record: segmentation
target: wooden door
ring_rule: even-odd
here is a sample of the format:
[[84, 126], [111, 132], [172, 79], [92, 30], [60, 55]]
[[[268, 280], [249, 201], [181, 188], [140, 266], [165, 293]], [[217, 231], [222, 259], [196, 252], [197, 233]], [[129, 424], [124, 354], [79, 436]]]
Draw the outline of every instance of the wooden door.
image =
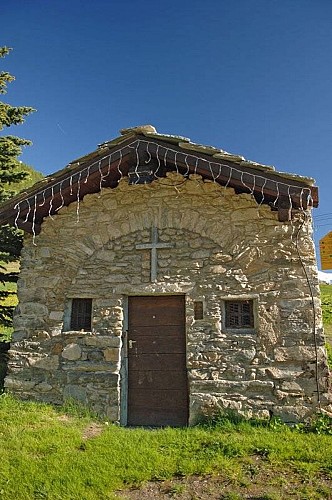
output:
[[128, 425], [157, 426], [186, 426], [188, 419], [188, 392], [186, 362], [185, 319], [185, 301], [184, 296], [144, 296], [140, 297], [129, 297], [128, 361]]

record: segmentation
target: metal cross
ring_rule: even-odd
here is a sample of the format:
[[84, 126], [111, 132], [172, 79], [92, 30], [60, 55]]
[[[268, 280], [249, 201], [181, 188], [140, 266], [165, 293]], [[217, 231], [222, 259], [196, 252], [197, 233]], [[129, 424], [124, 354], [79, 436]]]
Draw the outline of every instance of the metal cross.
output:
[[170, 248], [174, 247], [174, 243], [164, 243], [158, 242], [158, 228], [152, 226], [151, 233], [151, 243], [141, 244], [136, 244], [136, 249], [151, 249], [151, 282], [157, 281], [157, 268], [158, 264], [157, 255], [157, 249], [164, 248]]

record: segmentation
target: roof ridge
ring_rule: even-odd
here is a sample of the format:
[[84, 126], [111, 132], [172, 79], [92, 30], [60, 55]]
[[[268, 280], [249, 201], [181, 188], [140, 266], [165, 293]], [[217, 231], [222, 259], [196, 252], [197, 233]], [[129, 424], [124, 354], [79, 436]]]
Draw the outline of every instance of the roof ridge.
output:
[[[268, 165], [247, 159], [241, 155], [229, 152], [220, 148], [213, 146], [192, 142], [190, 138], [179, 135], [165, 134], [159, 133], [153, 125], [149, 124], [145, 124], [122, 129], [119, 131], [120, 135], [113, 139], [104, 142], [98, 145], [98, 149], [105, 147], [111, 147], [120, 143], [131, 136], [143, 135], [148, 138], [160, 140], [174, 144], [184, 150], [208, 155], [217, 160], [224, 160], [233, 162], [243, 167], [254, 168], [263, 172], [270, 172], [280, 177], [290, 180], [301, 181], [311, 186], [315, 184], [314, 178], [288, 172], [284, 172], [271, 165]], [[76, 163], [74, 161], [70, 163]]]

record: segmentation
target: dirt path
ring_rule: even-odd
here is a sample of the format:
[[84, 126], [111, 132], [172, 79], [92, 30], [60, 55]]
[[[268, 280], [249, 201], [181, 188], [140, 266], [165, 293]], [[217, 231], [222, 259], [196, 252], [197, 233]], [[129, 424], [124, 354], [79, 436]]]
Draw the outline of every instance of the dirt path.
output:
[[321, 474], [313, 480], [306, 479], [305, 474], [296, 473], [290, 469], [286, 471], [267, 469], [263, 465], [249, 468], [245, 474], [239, 474], [239, 478], [228, 478], [220, 476], [210, 477], [202, 477], [196, 476], [159, 482], [150, 482], [140, 488], [117, 492], [118, 498], [124, 500], [165, 500], [169, 499], [184, 500], [275, 500], [292, 499], [297, 500], [332, 499], [332, 478]]

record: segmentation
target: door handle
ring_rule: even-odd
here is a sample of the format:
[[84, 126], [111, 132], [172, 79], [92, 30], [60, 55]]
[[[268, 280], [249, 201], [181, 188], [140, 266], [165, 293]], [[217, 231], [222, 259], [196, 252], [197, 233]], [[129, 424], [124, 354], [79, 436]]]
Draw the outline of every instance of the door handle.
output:
[[131, 340], [128, 340], [129, 349], [132, 349], [133, 348], [133, 344], [137, 342], [136, 341], [129, 339]]

